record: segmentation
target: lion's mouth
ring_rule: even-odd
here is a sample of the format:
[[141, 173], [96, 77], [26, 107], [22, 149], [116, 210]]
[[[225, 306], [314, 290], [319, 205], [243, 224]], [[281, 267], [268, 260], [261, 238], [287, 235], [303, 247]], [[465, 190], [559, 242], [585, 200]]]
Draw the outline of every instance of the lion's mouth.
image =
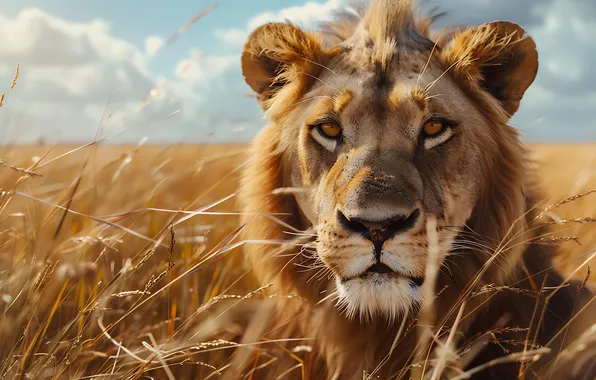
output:
[[[355, 276], [364, 279], [368, 279], [372, 277], [387, 276], [403, 277], [408, 279], [414, 285], [418, 287], [422, 286], [424, 282], [424, 277], [418, 276], [408, 276], [398, 273], [393, 270], [387, 265], [380, 262], [377, 262], [360, 275]], [[348, 278], [343, 281], [349, 280]]]
[[380, 262], [377, 262], [366, 271], [365, 274], [368, 273], [377, 273], [381, 274], [386, 273], [393, 273], [393, 270], [388, 266]]

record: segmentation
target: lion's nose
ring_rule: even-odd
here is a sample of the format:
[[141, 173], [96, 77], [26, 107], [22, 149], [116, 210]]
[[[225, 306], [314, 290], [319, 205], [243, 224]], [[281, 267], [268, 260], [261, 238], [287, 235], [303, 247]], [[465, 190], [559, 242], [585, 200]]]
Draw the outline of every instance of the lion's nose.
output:
[[340, 211], [338, 211], [338, 218], [341, 225], [348, 230], [359, 234], [372, 242], [375, 248], [376, 257], [380, 255], [382, 250], [383, 245], [386, 241], [395, 236], [405, 232], [414, 227], [420, 215], [420, 210], [416, 209], [409, 213], [400, 213], [382, 221], [371, 221], [354, 217], [348, 218]]

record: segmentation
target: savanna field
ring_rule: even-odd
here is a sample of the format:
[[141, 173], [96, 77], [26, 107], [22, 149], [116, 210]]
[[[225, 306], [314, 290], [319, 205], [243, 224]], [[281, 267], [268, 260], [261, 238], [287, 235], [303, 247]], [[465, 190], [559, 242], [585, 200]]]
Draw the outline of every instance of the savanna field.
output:
[[[236, 236], [240, 227], [234, 196], [242, 163], [249, 158], [244, 145], [172, 146], [120, 146], [95, 144], [83, 146], [5, 146], [0, 149], [0, 297], [0, 379], [85, 378], [235, 378], [231, 369], [253, 354], [243, 375], [246, 379], [282, 354], [296, 360], [295, 375], [301, 372], [302, 363], [309, 360], [308, 337], [291, 344], [298, 349], [291, 351], [266, 340], [266, 331], [258, 339], [242, 332], [251, 330], [257, 303], [274, 296], [267, 287], [259, 289], [250, 273], [241, 266], [242, 242]], [[547, 217], [559, 221], [556, 237], [545, 237], [545, 241], [560, 245], [565, 252], [558, 260], [559, 267], [581, 279], [596, 279], [596, 270], [589, 275], [589, 265], [578, 268], [596, 249], [596, 225], [591, 223], [596, 215], [596, 193], [574, 198], [596, 187], [596, 146], [585, 144], [529, 144], [537, 161], [547, 196], [544, 207], [569, 199], [551, 210]]]

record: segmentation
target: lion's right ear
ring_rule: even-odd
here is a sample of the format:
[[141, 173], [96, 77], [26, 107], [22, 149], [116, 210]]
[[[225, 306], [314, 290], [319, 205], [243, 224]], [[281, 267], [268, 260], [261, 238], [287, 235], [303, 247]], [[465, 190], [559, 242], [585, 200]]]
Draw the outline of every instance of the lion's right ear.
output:
[[280, 23], [269, 23], [258, 28], [250, 34], [245, 45], [241, 60], [243, 75], [247, 84], [257, 93], [261, 107], [266, 110], [269, 106], [269, 102], [280, 89], [291, 83], [297, 86], [296, 91], [304, 91], [313, 78], [319, 73], [322, 61], [326, 55], [322, 47], [322, 42], [314, 36], [290, 24]]

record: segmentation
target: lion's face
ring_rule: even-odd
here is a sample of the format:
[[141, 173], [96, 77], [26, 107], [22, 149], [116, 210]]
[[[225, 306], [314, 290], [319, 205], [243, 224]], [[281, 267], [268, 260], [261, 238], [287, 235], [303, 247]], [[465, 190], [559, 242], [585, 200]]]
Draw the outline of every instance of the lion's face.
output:
[[[524, 91], [534, 78], [536, 66], [513, 61], [515, 68], [504, 66], [502, 75], [480, 70], [467, 74], [470, 82], [463, 85], [451, 75], [450, 54], [454, 65], [463, 60], [453, 49], [460, 49], [462, 54], [471, 54], [472, 49], [459, 46], [456, 36], [444, 52], [420, 34], [406, 42], [406, 32], [397, 38], [379, 37], [362, 30], [337, 48], [325, 51], [312, 37], [288, 25], [274, 24], [258, 29], [249, 40], [243, 62], [247, 82], [260, 94], [263, 107], [280, 129], [280, 146], [285, 147], [298, 161], [288, 169], [289, 186], [309, 189], [295, 195], [301, 210], [317, 230], [316, 254], [333, 275], [341, 308], [350, 316], [371, 317], [377, 314], [395, 317], [420, 304], [428, 259], [427, 221], [431, 215], [437, 220], [436, 240], [430, 243], [439, 245], [442, 260], [451, 252], [457, 234], [468, 222], [486, 186], [486, 169], [499, 153], [497, 147], [498, 132], [484, 113], [488, 109], [470, 96], [474, 75], [485, 75], [483, 84], [500, 87], [491, 92], [478, 86], [479, 98], [492, 99], [499, 110], [514, 113]], [[493, 26], [495, 35], [506, 25], [505, 32], [524, 34], [519, 27], [506, 23]], [[283, 49], [301, 49], [293, 63], [283, 62]], [[512, 69], [521, 70], [532, 79], [517, 83], [509, 82], [522, 74]], [[267, 56], [267, 46], [277, 40], [269, 49], [272, 59], [257, 59], [256, 50]], [[525, 49], [534, 45], [519, 44]]]
[[[421, 286], [425, 279], [428, 245], [425, 222], [431, 214], [436, 218], [440, 227], [450, 226], [438, 231], [438, 243], [444, 253], [449, 251], [458, 228], [463, 226], [471, 215], [482, 174], [479, 164], [479, 139], [491, 134], [488, 127], [471, 103], [450, 79], [431, 83], [444, 72], [440, 67], [430, 66], [420, 75], [429, 55], [419, 53], [393, 61], [383, 84], [377, 72], [352, 71], [348, 63], [353, 57], [349, 55], [330, 62], [329, 69], [321, 74], [320, 79], [299, 101], [309, 100], [294, 110], [293, 128], [299, 130], [298, 151], [300, 170], [294, 176], [293, 186], [311, 188], [310, 195], [297, 195], [301, 208], [317, 228], [316, 249], [321, 261], [333, 272], [341, 305], [351, 314], [359, 312], [367, 316], [380, 312], [395, 315], [421, 302]], [[350, 54], [364, 55], [363, 51], [355, 51]]]

